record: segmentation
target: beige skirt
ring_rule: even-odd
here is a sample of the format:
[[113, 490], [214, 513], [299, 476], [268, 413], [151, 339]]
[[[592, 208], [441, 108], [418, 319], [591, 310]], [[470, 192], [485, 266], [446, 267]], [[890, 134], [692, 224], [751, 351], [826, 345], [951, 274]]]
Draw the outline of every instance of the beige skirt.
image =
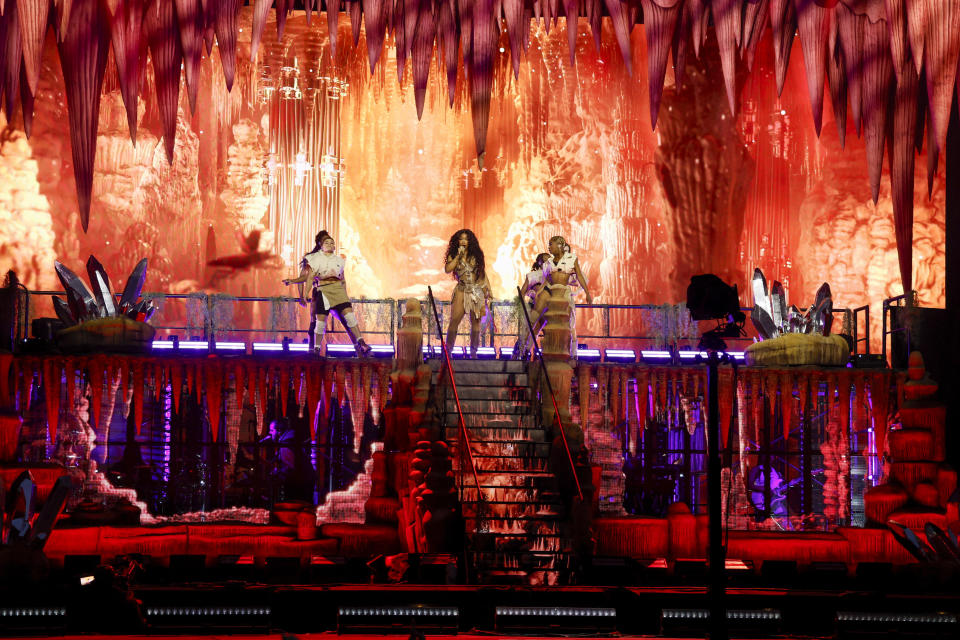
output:
[[455, 288], [463, 293], [463, 306], [465, 313], [477, 318], [482, 318], [486, 311], [486, 298], [482, 286], [477, 284], [467, 284], [459, 283]]
[[313, 308], [315, 314], [327, 313], [331, 310], [340, 310], [350, 305], [350, 301], [347, 294], [344, 282], [341, 280], [336, 281], [319, 283], [313, 290]]

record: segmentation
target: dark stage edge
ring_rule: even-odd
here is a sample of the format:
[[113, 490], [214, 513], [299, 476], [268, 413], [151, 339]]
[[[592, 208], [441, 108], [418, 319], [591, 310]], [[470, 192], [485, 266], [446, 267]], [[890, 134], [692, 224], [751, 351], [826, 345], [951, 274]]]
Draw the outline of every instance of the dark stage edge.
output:
[[[703, 610], [709, 607], [706, 586], [539, 587], [410, 585], [270, 585], [259, 583], [229, 582], [135, 586], [134, 593], [146, 614], [151, 608], [254, 608], [269, 611], [252, 619], [232, 616], [182, 618], [173, 623], [148, 615], [148, 627], [138, 627], [124, 612], [123, 595], [94, 592], [87, 587], [48, 588], [30, 593], [1, 593], [2, 607], [64, 607], [66, 616], [47, 628], [39, 626], [21, 631], [0, 622], [0, 637], [57, 636], [72, 633], [110, 632], [112, 637], [158, 636], [211, 637], [242, 634], [246, 637], [278, 638], [277, 631], [327, 638], [343, 635], [353, 638], [410, 635], [411, 626], [405, 619], [373, 629], [337, 625], [340, 607], [390, 607], [413, 606], [454, 607], [460, 609], [456, 629], [436, 627], [426, 620], [417, 628], [429, 637], [542, 637], [572, 636], [581, 637], [699, 637], [696, 623], [685, 633], [664, 633], [661, 616], [664, 609]], [[727, 589], [729, 610], [778, 611], [782, 617], [774, 624], [730, 633], [732, 637], [795, 637], [826, 638], [841, 637], [960, 638], [960, 626], [956, 623], [910, 629], [910, 625], [885, 624], [880, 635], [838, 634], [838, 612], [916, 615], [948, 614], [960, 619], [960, 590], [951, 585], [940, 590], [908, 593], [873, 590], [736, 587]], [[495, 607], [526, 607], [615, 608], [617, 618], [594, 625], [582, 619], [572, 626], [547, 616], [518, 628], [497, 621]]]

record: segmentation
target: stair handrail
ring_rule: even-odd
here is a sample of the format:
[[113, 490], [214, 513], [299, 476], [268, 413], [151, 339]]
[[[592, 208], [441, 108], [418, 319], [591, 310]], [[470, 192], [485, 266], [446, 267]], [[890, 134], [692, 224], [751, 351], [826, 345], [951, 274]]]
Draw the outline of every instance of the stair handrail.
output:
[[542, 353], [539, 347], [538, 341], [525, 303], [523, 302], [524, 298], [521, 288], [517, 287], [518, 295], [521, 301], [521, 305], [531, 338], [533, 351], [539, 360], [544, 375], [554, 408], [556, 421], [560, 424], [560, 429], [561, 437], [574, 480], [580, 501], [582, 502], [584, 498], [582, 489], [566, 436], [564, 427], [555, 393], [546, 368]]
[[460, 436], [463, 440], [464, 446], [475, 481], [478, 494], [478, 501], [483, 502], [485, 498], [480, 483], [472, 452], [472, 447], [467, 429], [453, 372], [451, 359], [445, 341], [442, 330], [442, 326], [434, 297], [432, 292], [432, 288], [428, 286], [428, 294], [435, 319], [441, 348], [443, 352], [445, 366], [453, 391], [459, 419], [460, 431]]

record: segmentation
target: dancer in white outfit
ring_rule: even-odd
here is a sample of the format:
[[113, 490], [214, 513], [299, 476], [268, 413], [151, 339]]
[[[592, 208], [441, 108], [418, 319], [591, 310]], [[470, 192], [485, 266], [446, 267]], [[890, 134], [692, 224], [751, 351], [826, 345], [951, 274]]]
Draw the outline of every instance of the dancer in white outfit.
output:
[[345, 259], [335, 254], [335, 241], [324, 229], [316, 235], [316, 245], [313, 251], [305, 255], [301, 263], [301, 272], [299, 278], [283, 280], [284, 285], [300, 284], [300, 304], [306, 306], [303, 283], [312, 282], [310, 340], [313, 351], [319, 354], [325, 333], [327, 317], [331, 310], [336, 312], [356, 349], [357, 355], [365, 357], [371, 353], [371, 349], [363, 339], [346, 290], [344, 273]]

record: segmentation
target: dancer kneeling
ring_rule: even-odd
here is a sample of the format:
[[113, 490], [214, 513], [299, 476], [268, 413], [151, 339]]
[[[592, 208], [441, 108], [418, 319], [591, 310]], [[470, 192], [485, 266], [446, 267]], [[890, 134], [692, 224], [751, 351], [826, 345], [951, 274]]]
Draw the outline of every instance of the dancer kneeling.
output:
[[446, 336], [447, 351], [452, 354], [457, 335], [457, 331], [464, 315], [469, 314], [470, 320], [470, 357], [476, 357], [479, 342], [481, 321], [485, 313], [490, 295], [490, 288], [485, 273], [485, 264], [483, 252], [474, 233], [468, 229], [460, 229], [450, 239], [445, 259], [445, 272], [454, 274], [457, 283], [451, 302], [451, 313]]
[[317, 233], [315, 250], [305, 255], [301, 263], [301, 275], [295, 279], [283, 279], [284, 285], [300, 284], [300, 305], [306, 306], [302, 283], [312, 282], [310, 340], [313, 351], [320, 354], [326, 328], [327, 316], [331, 310], [336, 312], [355, 347], [358, 356], [365, 357], [371, 353], [371, 349], [362, 338], [346, 289], [344, 275], [345, 260], [334, 253], [335, 249], [335, 240], [324, 230]]
[[[571, 347], [571, 358], [576, 356], [575, 309], [574, 296], [578, 288], [582, 288], [586, 296], [587, 304], [592, 304], [592, 297], [588, 289], [586, 279], [581, 270], [578, 259], [562, 236], [554, 236], [549, 243], [550, 258], [543, 263], [543, 285], [537, 293], [534, 308], [530, 315], [534, 333], [539, 333], [546, 321], [546, 307], [551, 295], [551, 291], [562, 287], [562, 296], [568, 300], [570, 308]], [[519, 334], [525, 337], [520, 346], [519, 352], [522, 356], [531, 340], [530, 331], [522, 326]]]

